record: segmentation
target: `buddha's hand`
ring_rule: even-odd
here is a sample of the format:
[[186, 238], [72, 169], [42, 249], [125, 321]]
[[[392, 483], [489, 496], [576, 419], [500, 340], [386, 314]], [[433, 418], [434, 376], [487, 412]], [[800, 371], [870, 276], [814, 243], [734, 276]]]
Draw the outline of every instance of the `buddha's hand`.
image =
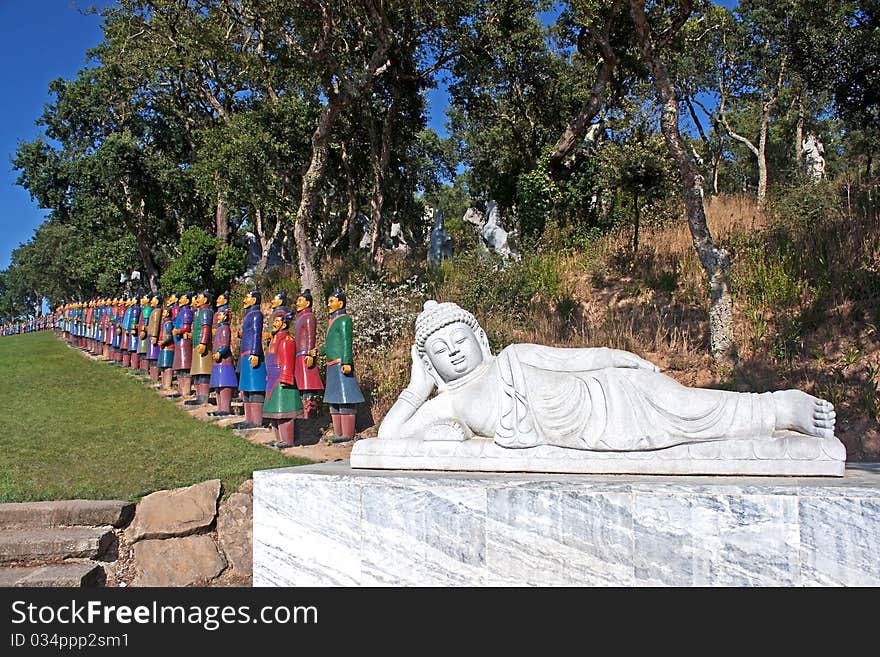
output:
[[434, 388], [434, 381], [428, 372], [419, 355], [417, 348], [414, 345], [411, 349], [412, 362], [411, 377], [407, 389], [418, 397], [422, 401], [427, 400]]
[[654, 372], [659, 372], [660, 368], [654, 364], [634, 354], [627, 352], [621, 352], [621, 358], [623, 362], [618, 365], [618, 367], [623, 367], [648, 370]]

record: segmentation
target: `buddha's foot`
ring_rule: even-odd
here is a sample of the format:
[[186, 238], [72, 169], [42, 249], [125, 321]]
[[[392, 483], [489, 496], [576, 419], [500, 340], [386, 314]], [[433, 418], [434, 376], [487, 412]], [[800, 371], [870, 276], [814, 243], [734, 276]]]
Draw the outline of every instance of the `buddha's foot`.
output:
[[776, 415], [776, 430], [790, 430], [815, 437], [826, 438], [833, 437], [836, 419], [836, 414], [833, 405], [829, 402], [812, 396], [799, 390], [784, 390], [773, 393]]

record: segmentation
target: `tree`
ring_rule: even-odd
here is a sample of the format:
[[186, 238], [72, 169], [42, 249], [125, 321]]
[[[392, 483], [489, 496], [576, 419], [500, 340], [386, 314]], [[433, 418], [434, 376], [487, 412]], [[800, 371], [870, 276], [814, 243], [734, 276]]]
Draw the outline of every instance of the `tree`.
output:
[[717, 362], [727, 367], [736, 363], [736, 346], [733, 338], [732, 305], [730, 290], [730, 254], [715, 244], [707, 224], [702, 197], [702, 180], [681, 135], [679, 127], [679, 98], [673, 81], [670, 77], [662, 57], [664, 49], [671, 43], [694, 10], [690, 0], [684, 0], [678, 12], [667, 17], [659, 11], [655, 12], [656, 17], [666, 19], [664, 28], [656, 34], [649, 22], [644, 0], [630, 0], [631, 16], [642, 58], [649, 69], [661, 108], [660, 126], [667, 147], [678, 168], [679, 178], [690, 230], [698, 257], [707, 275], [710, 294], [709, 326], [710, 330], [710, 350]]

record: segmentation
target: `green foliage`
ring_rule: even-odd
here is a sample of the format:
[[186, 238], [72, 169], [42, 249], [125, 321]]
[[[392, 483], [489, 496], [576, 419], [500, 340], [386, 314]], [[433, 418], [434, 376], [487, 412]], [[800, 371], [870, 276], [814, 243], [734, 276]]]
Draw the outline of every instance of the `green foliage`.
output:
[[471, 249], [442, 262], [432, 286], [434, 296], [439, 300], [451, 300], [473, 311], [480, 317], [493, 318], [485, 327], [494, 346], [503, 346], [506, 342], [509, 328], [523, 326], [536, 308], [551, 306], [565, 319], [576, 305], [572, 298], [573, 290], [568, 278], [564, 274], [559, 252], [551, 248], [545, 252], [529, 255], [518, 261], [504, 262], [499, 258], [480, 249]]
[[193, 291], [208, 288], [213, 281], [212, 270], [216, 259], [218, 246], [217, 240], [202, 229], [196, 227], [192, 227], [183, 232], [179, 247], [179, 255], [173, 259], [161, 277], [162, 288], [167, 291]]
[[220, 292], [230, 287], [234, 279], [242, 275], [246, 267], [247, 253], [243, 248], [231, 244], [222, 246], [217, 253], [215, 261], [212, 269], [212, 275], [216, 291]]
[[232, 281], [243, 273], [246, 265], [246, 253], [239, 247], [231, 245], [221, 246], [220, 240], [212, 236], [199, 227], [192, 227], [184, 231], [179, 247], [179, 253], [170, 263], [161, 277], [162, 288], [167, 291], [191, 291], [208, 289], [218, 293], [231, 286]]
[[[256, 285], [262, 292], [264, 301], [268, 301], [275, 295], [283, 291], [287, 293], [288, 299], [292, 300], [296, 298], [302, 290], [298, 273], [294, 267], [286, 265], [280, 265], [269, 269], [261, 275], [254, 277], [253, 285]], [[316, 298], [313, 303], [317, 306], [322, 301]]]
[[517, 180], [517, 195], [521, 236], [526, 240], [539, 238], [544, 230], [552, 211], [559, 199], [559, 191], [555, 182], [551, 179], [548, 171], [542, 166], [538, 166], [530, 171], [520, 174]]

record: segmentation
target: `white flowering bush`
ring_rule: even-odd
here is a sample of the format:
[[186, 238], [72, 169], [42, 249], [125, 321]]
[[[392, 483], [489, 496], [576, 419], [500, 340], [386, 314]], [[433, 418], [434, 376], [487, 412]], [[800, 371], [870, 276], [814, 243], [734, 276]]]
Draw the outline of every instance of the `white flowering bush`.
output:
[[352, 318], [354, 328], [353, 345], [355, 351], [359, 350], [382, 349], [401, 336], [414, 333], [414, 323], [427, 297], [427, 286], [413, 277], [400, 284], [363, 281], [349, 284], [345, 290], [347, 298], [347, 312]]

